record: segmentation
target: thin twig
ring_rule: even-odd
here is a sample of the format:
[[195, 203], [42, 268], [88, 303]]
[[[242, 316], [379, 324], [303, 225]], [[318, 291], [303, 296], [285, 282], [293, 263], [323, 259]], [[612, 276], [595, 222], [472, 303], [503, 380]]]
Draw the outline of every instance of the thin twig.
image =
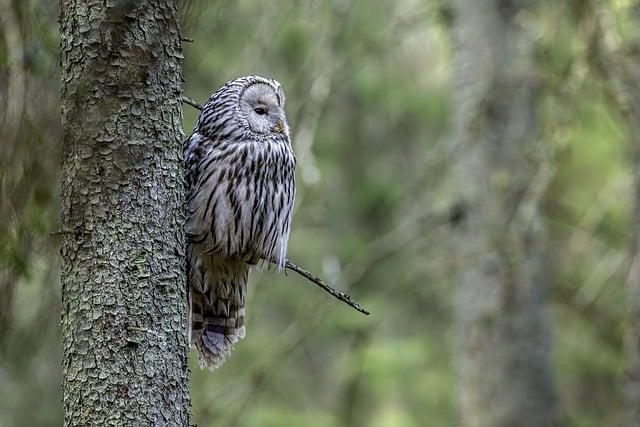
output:
[[181, 40], [182, 42], [193, 43], [194, 41], [194, 39], [186, 37], [182, 37]]
[[88, 234], [88, 232], [79, 226], [77, 226], [71, 229], [63, 228], [50, 232], [49, 235], [50, 237], [54, 237], [66, 235], [74, 235], [78, 236], [84, 234]]
[[284, 267], [297, 273], [323, 289], [337, 299], [347, 304], [356, 310], [366, 315], [370, 315], [370, 312], [357, 302], [352, 300], [348, 294], [337, 291], [323, 281], [318, 277], [300, 267], [291, 261], [286, 259]]
[[187, 104], [201, 111], [203, 108], [203, 106], [199, 104], [194, 100], [186, 96], [182, 96], [181, 101], [182, 99], [182, 102]]

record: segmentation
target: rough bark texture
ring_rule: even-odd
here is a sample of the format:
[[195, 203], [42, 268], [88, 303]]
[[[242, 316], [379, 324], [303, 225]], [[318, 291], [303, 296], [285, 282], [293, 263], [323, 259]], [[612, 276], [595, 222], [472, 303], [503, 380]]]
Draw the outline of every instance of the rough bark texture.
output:
[[183, 201], [181, 79], [181, 43], [178, 24], [178, 0], [61, 0], [62, 115], [64, 130], [62, 174], [62, 226], [63, 360], [65, 425], [155, 425], [188, 426], [189, 413], [187, 357], [186, 294], [183, 247]]
[[453, 80], [457, 158], [453, 173], [458, 200], [452, 219], [454, 248], [459, 286], [457, 290], [457, 365], [463, 425], [495, 427], [503, 426], [540, 427], [554, 425], [554, 397], [550, 365], [550, 347], [545, 310], [545, 289], [547, 285], [544, 230], [538, 216], [538, 203], [550, 175], [538, 137], [536, 110], [536, 82], [533, 76], [533, 36], [520, 24], [526, 20], [521, 8], [534, 2], [495, 0], [458, 0], [453, 3]]

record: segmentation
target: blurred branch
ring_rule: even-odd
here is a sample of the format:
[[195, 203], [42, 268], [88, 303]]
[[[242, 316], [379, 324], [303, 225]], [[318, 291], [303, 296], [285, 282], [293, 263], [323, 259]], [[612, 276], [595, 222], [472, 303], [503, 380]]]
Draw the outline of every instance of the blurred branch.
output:
[[4, 343], [6, 335], [11, 330], [12, 311], [16, 281], [15, 275], [3, 274], [2, 281], [0, 284], [0, 351], [4, 351]]
[[8, 0], [0, 0], [0, 27], [2, 28], [5, 45], [7, 53], [7, 64], [9, 72], [9, 77], [7, 87], [6, 102], [4, 119], [2, 125], [2, 132], [5, 139], [0, 147], [0, 154], [3, 149], [10, 149], [13, 145], [13, 141], [17, 134], [21, 117], [24, 109], [25, 93], [25, 75], [23, 55], [24, 49], [23, 40], [16, 14]]
[[[304, 182], [309, 185], [317, 183], [320, 179], [320, 172], [316, 164], [315, 157], [313, 153], [313, 147], [316, 130], [318, 124], [330, 93], [332, 77], [333, 72], [330, 67], [318, 65], [316, 72], [312, 79], [309, 90], [304, 103], [302, 103], [297, 122], [297, 131], [295, 141], [297, 154], [301, 168], [301, 175]], [[332, 64], [332, 60], [328, 60], [319, 62], [321, 64]], [[330, 53], [323, 52], [324, 57], [331, 58]], [[329, 48], [323, 50], [330, 52]]]
[[338, 413], [340, 414], [341, 426], [365, 425], [370, 423], [363, 423], [363, 420], [359, 419], [361, 412], [359, 403], [362, 399], [365, 389], [363, 380], [366, 376], [365, 364], [367, 348], [371, 339], [372, 330], [370, 327], [357, 331], [351, 344], [349, 353], [352, 360], [353, 368], [347, 375], [342, 393], [338, 397], [337, 401], [339, 405]]
[[553, 300], [557, 303], [563, 305], [579, 314], [581, 318], [593, 324], [598, 338], [612, 349], [620, 349], [624, 340], [621, 332], [621, 324], [612, 316], [605, 310], [600, 309], [597, 305], [585, 301], [581, 298], [576, 297], [580, 290], [575, 291], [565, 286], [557, 286], [553, 288]]

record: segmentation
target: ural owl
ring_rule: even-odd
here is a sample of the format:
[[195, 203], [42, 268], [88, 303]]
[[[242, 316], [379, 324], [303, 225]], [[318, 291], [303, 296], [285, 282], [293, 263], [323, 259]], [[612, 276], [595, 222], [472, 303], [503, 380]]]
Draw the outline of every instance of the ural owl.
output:
[[186, 167], [187, 201], [187, 269], [189, 288], [191, 322], [190, 339], [199, 352], [200, 364], [211, 369], [218, 368], [233, 349], [235, 343], [245, 336], [245, 304], [248, 276], [251, 266], [263, 261], [271, 261], [282, 267], [285, 261], [295, 194], [294, 170], [296, 162], [292, 148], [284, 108], [285, 99], [282, 87], [277, 81], [255, 76], [247, 76], [230, 81], [212, 95], [201, 111], [193, 132], [186, 142], [184, 152]]

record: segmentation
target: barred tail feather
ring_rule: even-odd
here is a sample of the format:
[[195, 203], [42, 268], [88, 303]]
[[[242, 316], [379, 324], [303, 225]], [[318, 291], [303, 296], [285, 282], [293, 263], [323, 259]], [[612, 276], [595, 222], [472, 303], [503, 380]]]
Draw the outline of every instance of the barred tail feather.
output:
[[204, 287], [203, 293], [198, 289], [191, 288], [191, 342], [198, 350], [200, 366], [212, 370], [221, 366], [234, 348], [235, 343], [245, 337], [245, 307], [244, 307], [248, 274], [248, 267], [238, 269], [233, 267], [214, 270], [218, 273], [211, 276], [205, 275], [205, 280], [210, 285]]
[[191, 341], [198, 351], [200, 366], [213, 370], [221, 366], [232, 351], [236, 342], [245, 337], [244, 314], [244, 307], [229, 307], [228, 315], [214, 316], [208, 307], [202, 305], [197, 302], [202, 297], [195, 295], [192, 299], [192, 334]]

